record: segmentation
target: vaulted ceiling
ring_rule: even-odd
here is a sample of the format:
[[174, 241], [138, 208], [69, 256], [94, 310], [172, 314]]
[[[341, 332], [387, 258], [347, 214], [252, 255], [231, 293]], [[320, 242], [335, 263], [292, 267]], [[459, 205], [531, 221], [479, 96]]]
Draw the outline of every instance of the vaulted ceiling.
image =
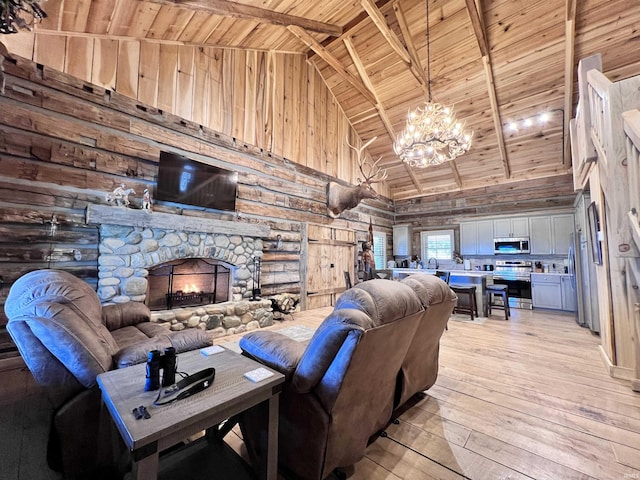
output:
[[[49, 0], [43, 4], [52, 19], [38, 27], [38, 31], [114, 38], [151, 39], [172, 43], [290, 52], [305, 52], [321, 73], [349, 120], [363, 140], [378, 137], [368, 149], [373, 158], [382, 157], [380, 164], [387, 169], [391, 198], [400, 203], [425, 196], [450, 194], [452, 199], [467, 190], [474, 191], [508, 183], [508, 190], [549, 183], [557, 185], [558, 195], [572, 192], [568, 125], [577, 103], [575, 74], [578, 60], [594, 53], [602, 53], [604, 72], [613, 80], [640, 74], [640, 52], [637, 28], [640, 23], [640, 8], [635, 0], [429, 0], [430, 61], [427, 69], [427, 6], [424, 0], [233, 0]], [[394, 153], [392, 143], [403, 127], [408, 111], [425, 102], [429, 70], [433, 101], [453, 106], [458, 117], [474, 133], [471, 151], [453, 162], [425, 169], [407, 168]], [[538, 121], [542, 112], [550, 116], [545, 123]]]

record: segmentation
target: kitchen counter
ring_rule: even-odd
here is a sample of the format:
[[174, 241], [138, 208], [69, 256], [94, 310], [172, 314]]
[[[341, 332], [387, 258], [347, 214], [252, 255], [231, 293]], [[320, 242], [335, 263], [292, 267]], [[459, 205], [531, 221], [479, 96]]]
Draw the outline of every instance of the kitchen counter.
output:
[[559, 272], [545, 272], [547, 273], [541, 272], [532, 272], [531, 275], [559, 275], [557, 276], [566, 275], [570, 275], [569, 273]]
[[[477, 277], [479, 278], [492, 277], [494, 272], [486, 271], [460, 270], [455, 270], [439, 269], [437, 271], [450, 272], [451, 276]], [[436, 274], [436, 269], [423, 269], [401, 268], [392, 269], [394, 277], [405, 276], [417, 273]]]
[[[486, 285], [493, 284], [493, 272], [489, 271], [457, 270], [452, 270], [438, 269], [438, 271], [446, 271], [450, 272], [450, 277], [449, 284], [463, 286], [476, 286], [476, 300], [478, 311], [478, 316], [483, 318], [485, 309], [485, 299]], [[436, 271], [435, 269], [422, 269], [400, 268], [392, 269], [394, 279], [401, 279], [412, 274], [421, 273], [434, 275]]]

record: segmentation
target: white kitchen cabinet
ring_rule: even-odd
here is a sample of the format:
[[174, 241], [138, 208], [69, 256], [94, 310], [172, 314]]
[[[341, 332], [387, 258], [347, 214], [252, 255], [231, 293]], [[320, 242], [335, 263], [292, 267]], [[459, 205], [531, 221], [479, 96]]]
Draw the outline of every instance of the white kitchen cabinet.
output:
[[561, 275], [561, 290], [562, 306], [562, 310], [577, 312], [577, 302], [576, 291], [573, 279], [571, 275]]
[[505, 218], [493, 220], [493, 225], [494, 235], [496, 238], [523, 237], [529, 237], [529, 221], [528, 217], [515, 217], [513, 218]]
[[533, 308], [545, 308], [561, 310], [563, 306], [562, 302], [561, 283], [561, 275], [553, 274], [537, 274], [533, 273], [531, 276], [532, 300]]
[[411, 234], [409, 225], [397, 225], [393, 227], [393, 256], [409, 256], [411, 251]]
[[461, 222], [460, 227], [460, 250], [462, 255], [494, 255], [494, 245], [493, 220], [481, 220], [483, 221]]
[[551, 221], [549, 216], [529, 217], [530, 243], [530, 254], [552, 254], [552, 244]]
[[552, 228], [552, 253], [558, 255], [567, 255], [569, 251], [571, 234], [574, 233], [574, 214], [563, 214], [561, 215], [555, 215], [551, 216]]
[[569, 251], [570, 239], [570, 235], [574, 230], [574, 218], [573, 214], [559, 214], [555, 215], [536, 216], [529, 218], [530, 241], [530, 254], [537, 254], [567, 255]]

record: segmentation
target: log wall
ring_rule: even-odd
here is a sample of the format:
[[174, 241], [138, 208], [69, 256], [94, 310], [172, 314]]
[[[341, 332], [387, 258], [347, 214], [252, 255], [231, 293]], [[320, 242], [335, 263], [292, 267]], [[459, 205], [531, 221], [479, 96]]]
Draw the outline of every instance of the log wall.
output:
[[[233, 138], [240, 144], [246, 144], [355, 184], [359, 173], [345, 140], [358, 141], [344, 113], [313, 64], [307, 61], [305, 55], [297, 54], [164, 44], [152, 41], [137, 41], [52, 35], [22, 32], [2, 39], [9, 51], [38, 63], [69, 74], [87, 83], [120, 93], [160, 111], [173, 114]], [[389, 196], [387, 185], [376, 184], [374, 188], [383, 195]]]
[[[369, 201], [333, 220], [326, 213], [326, 184], [336, 178], [258, 147], [128, 97], [22, 58], [7, 54], [0, 56], [0, 172], [0, 274], [5, 281], [0, 304], [14, 279], [29, 271], [50, 266], [70, 271], [92, 283], [97, 282], [98, 230], [85, 224], [85, 207], [90, 204], [106, 204], [104, 194], [122, 183], [138, 192], [132, 204], [139, 208], [143, 189], [155, 185], [160, 150], [168, 150], [239, 172], [237, 212], [226, 213], [187, 207], [153, 206], [156, 211], [266, 225], [271, 228], [270, 238], [263, 238], [262, 288], [264, 296], [284, 292], [300, 293], [300, 256], [303, 224], [324, 224], [355, 230], [359, 240], [366, 239], [370, 218], [378, 231], [387, 231], [391, 249], [392, 204], [386, 199]], [[54, 237], [49, 236], [49, 222], [55, 214], [59, 223]], [[277, 247], [277, 235], [282, 239], [282, 248]]]

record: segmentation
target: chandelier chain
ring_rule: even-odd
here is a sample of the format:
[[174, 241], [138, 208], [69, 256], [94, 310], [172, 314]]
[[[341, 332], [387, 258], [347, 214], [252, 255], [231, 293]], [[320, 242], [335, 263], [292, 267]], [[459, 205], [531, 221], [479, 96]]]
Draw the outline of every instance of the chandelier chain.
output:
[[472, 134], [465, 134], [463, 124], [456, 121], [453, 110], [438, 103], [433, 102], [431, 87], [430, 44], [429, 0], [426, 0], [427, 86], [428, 99], [423, 106], [418, 107], [408, 115], [405, 130], [398, 135], [394, 144], [394, 150], [401, 160], [411, 166], [421, 168], [441, 164], [446, 161], [450, 161], [467, 152], [471, 145]]

